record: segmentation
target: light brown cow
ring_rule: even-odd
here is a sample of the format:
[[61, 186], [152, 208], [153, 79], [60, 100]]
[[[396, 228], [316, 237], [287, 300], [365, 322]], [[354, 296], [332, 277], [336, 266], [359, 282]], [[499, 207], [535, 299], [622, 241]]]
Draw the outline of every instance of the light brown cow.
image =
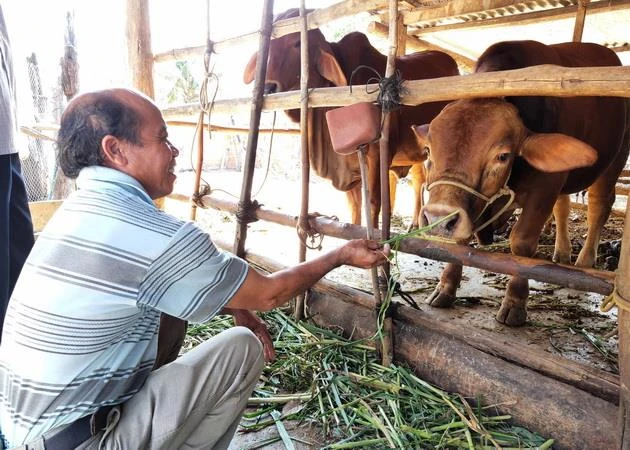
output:
[[[351, 79], [354, 86], [377, 82], [374, 70], [383, 77], [387, 58], [375, 49], [364, 34], [357, 32], [350, 33], [337, 42], [329, 43], [319, 29], [308, 31], [309, 53], [309, 88], [347, 86], [354, 70], [361, 66], [368, 66], [357, 71]], [[310, 160], [311, 166], [318, 175], [331, 181], [336, 190], [346, 191], [353, 223], [361, 224], [361, 181], [357, 155], [345, 156], [334, 153], [324, 113], [332, 108], [311, 108], [308, 117]], [[424, 181], [424, 169], [411, 128], [411, 124], [428, 122], [436, 116], [446, 103], [438, 102], [412, 107], [404, 106], [392, 114], [390, 137], [390, 184], [394, 189], [396, 177], [410, 175], [416, 195], [414, 225], [420, 208], [421, 186]], [[270, 44], [266, 80], [266, 93], [300, 90], [300, 33], [293, 33], [273, 40]], [[444, 52], [416, 52], [396, 59], [396, 67], [403, 79], [425, 79], [459, 74], [455, 61]], [[371, 143], [367, 149], [368, 181], [373, 225], [377, 226], [381, 203], [380, 195], [379, 154], [378, 143]], [[245, 68], [244, 81], [249, 84], [254, 79], [256, 59], [255, 53]], [[276, 17], [275, 21], [300, 15], [298, 9], [291, 9]], [[300, 110], [296, 109], [287, 111], [290, 118], [299, 124]]]
[[[555, 209], [554, 204], [558, 198], [568, 199], [567, 195], [588, 188], [588, 237], [576, 261], [578, 266], [593, 266], [601, 230], [609, 215], [614, 199], [615, 182], [628, 157], [628, 136], [623, 137], [627, 125], [626, 100], [612, 97], [517, 97], [509, 99], [489, 98], [456, 101], [450, 104], [428, 125], [415, 127], [418, 142], [427, 157], [429, 199], [421, 214], [422, 225], [433, 224], [451, 214], [430, 232], [465, 243], [477, 232], [496, 219], [490, 213], [507, 202], [510, 195], [514, 195], [514, 205], [523, 209], [510, 235], [511, 250], [516, 255], [530, 257], [534, 255], [542, 228], [553, 209], [562, 242], [557, 244], [557, 250], [566, 261], [570, 250], [566, 228], [568, 209], [567, 201], [559, 201]], [[485, 51], [477, 63], [476, 72], [513, 69], [540, 64], [553, 64], [567, 66], [616, 66], [621, 64], [615, 52], [595, 44], [569, 43], [548, 46], [534, 41], [515, 41], [496, 44]], [[526, 323], [526, 303], [528, 295], [528, 280], [514, 275], [508, 284], [504, 299], [497, 315], [497, 321], [513, 326]], [[462, 273], [461, 266], [450, 264], [444, 270], [440, 282], [427, 302], [434, 306], [449, 306], [453, 303]]]

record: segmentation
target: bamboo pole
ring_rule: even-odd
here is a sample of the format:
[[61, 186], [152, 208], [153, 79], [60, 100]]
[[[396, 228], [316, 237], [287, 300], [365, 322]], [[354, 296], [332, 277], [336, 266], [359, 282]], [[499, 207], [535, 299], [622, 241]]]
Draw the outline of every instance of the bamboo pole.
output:
[[[209, 124], [204, 123], [203, 126], [206, 131], [216, 133], [241, 134], [249, 134], [249, 128], [247, 128]], [[267, 134], [290, 135], [294, 136], [300, 134], [300, 130], [287, 128], [283, 129], [259, 128], [259, 134]], [[198, 127], [198, 122], [182, 120], [167, 120], [166, 123], [168, 127]]]
[[590, 0], [578, 0], [578, 9], [576, 15], [575, 23], [573, 33], [573, 42], [581, 42], [582, 40], [583, 32], [585, 21], [587, 9]]
[[[616, 67], [598, 67], [578, 68], [549, 65], [542, 65], [513, 70], [472, 74], [423, 80], [408, 80], [404, 82], [408, 92], [402, 94], [401, 103], [405, 105], [415, 105], [430, 102], [469, 98], [501, 96], [556, 96], [560, 97], [581, 96], [607, 96], [630, 97], [630, 66]], [[376, 100], [378, 86], [372, 84], [363, 89], [353, 90], [351, 94], [346, 87], [319, 88], [309, 92], [309, 103], [311, 107], [342, 106], [359, 102], [372, 102]], [[265, 96], [263, 104], [265, 110], [284, 110], [294, 108], [299, 104], [300, 94], [297, 90]], [[221, 113], [232, 112], [249, 106], [251, 99], [232, 99], [214, 102], [213, 111]], [[163, 109], [165, 117], [197, 115], [199, 106], [195, 104]]]
[[[359, 13], [366, 12], [378, 9], [387, 4], [387, 0], [363, 0], [359, 2], [355, 0], [346, 0], [332, 5], [325, 8], [319, 8], [309, 14], [308, 29], [315, 29], [333, 20], [349, 16], [354, 16]], [[197, 56], [202, 56], [206, 48], [205, 46], [197, 46], [170, 50], [156, 55], [154, 61], [158, 63], [172, 60], [187, 59]], [[250, 43], [257, 37], [258, 33], [256, 32], [233, 37], [214, 43], [214, 49], [217, 54], [228, 54], [235, 46]], [[295, 32], [300, 32], [301, 28], [301, 21], [299, 17], [294, 17], [276, 22], [273, 26], [271, 33], [272, 38], [277, 38]]]
[[247, 235], [247, 216], [252, 205], [251, 198], [251, 192], [258, 139], [258, 131], [263, 102], [264, 88], [266, 76], [267, 62], [273, 18], [273, 0], [264, 0], [260, 40], [256, 68], [256, 72], [250, 116], [250, 132], [248, 136], [240, 201], [240, 207], [241, 215], [237, 215], [238, 222], [235, 236], [234, 253], [239, 256], [244, 255], [244, 248]]
[[[298, 225], [301, 236], [299, 240], [299, 252], [298, 259], [300, 263], [305, 261], [307, 250], [306, 243], [308, 228], [309, 194], [310, 174], [309, 147], [309, 121], [313, 119], [309, 111], [308, 91], [309, 73], [308, 28], [307, 14], [304, 0], [300, 0], [299, 15], [301, 21], [300, 37], [301, 45], [300, 50], [301, 64], [300, 87], [301, 96], [300, 113], [301, 149], [301, 204]], [[296, 320], [301, 320], [304, 316], [304, 308], [305, 294], [301, 293], [296, 299], [293, 313]]]
[[[199, 191], [201, 182], [201, 175], [203, 167], [204, 151], [204, 130], [203, 126], [205, 113], [201, 110], [198, 121], [197, 128], [197, 155], [195, 167], [195, 173], [193, 191], [193, 196], [195, 196], [199, 195]], [[193, 197], [193, 200], [190, 204], [190, 220], [195, 221], [196, 219], [197, 207], [197, 203]]]
[[[381, 225], [381, 235], [384, 240], [389, 239], [391, 213], [389, 180], [390, 142], [391, 115], [390, 111], [383, 109], [382, 116], [382, 129], [379, 141], [380, 169]], [[389, 47], [385, 74], [385, 78], [390, 78], [394, 76], [396, 68], [395, 64], [399, 39], [398, 29], [399, 21], [397, 0], [389, 0]], [[391, 309], [388, 304], [384, 306], [379, 301], [375, 305], [377, 316], [382, 313], [384, 317], [380, 348], [383, 365], [387, 367], [391, 364], [393, 356], [393, 341], [392, 330]], [[389, 262], [384, 262], [383, 267], [385, 278], [389, 280], [390, 272]], [[384, 283], [381, 295], [381, 300], [387, 296], [388, 292], [386, 283]], [[385, 311], [381, 312], [382, 307], [386, 307]]]

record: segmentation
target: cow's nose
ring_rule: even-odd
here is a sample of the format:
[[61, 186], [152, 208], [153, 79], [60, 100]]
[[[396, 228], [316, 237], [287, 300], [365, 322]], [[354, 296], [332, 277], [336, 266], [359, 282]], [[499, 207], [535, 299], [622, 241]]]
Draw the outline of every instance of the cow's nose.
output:
[[264, 93], [267, 94], [272, 94], [276, 92], [277, 92], [278, 87], [277, 83], [273, 82], [267, 82], [269, 83], [265, 83], [264, 89]]
[[424, 207], [422, 213], [422, 227], [432, 226], [429, 231], [429, 233], [447, 237], [452, 236], [454, 232], [457, 228], [460, 221], [460, 215], [457, 210], [449, 211], [448, 212], [441, 209], [433, 209], [429, 207]]

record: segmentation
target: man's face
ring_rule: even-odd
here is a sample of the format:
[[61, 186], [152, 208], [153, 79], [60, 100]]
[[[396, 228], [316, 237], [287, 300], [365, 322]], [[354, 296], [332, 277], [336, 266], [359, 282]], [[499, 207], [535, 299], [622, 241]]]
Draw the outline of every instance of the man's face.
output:
[[124, 171], [141, 183], [152, 199], [160, 198], [169, 194], [173, 191], [176, 176], [174, 172], [176, 161], [179, 152], [169, 141], [166, 125], [158, 108], [144, 98], [136, 96], [132, 106], [137, 109], [141, 117], [139, 128], [140, 145], [135, 145], [127, 141], [121, 143], [125, 148], [125, 154], [127, 158], [127, 164]]

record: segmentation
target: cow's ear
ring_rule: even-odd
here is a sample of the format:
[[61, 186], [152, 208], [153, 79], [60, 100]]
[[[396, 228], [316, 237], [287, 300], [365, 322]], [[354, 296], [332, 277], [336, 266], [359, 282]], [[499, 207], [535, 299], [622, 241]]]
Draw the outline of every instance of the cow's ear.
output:
[[421, 125], [412, 125], [411, 128], [414, 135], [420, 151], [419, 156], [419, 161], [424, 161], [428, 158], [429, 154], [429, 141], [428, 136], [429, 128], [430, 124], [425, 124]]
[[426, 142], [428, 139], [429, 124], [424, 124], [422, 125], [412, 125], [411, 128], [418, 142], [418, 143], [422, 144]]
[[544, 172], [561, 172], [592, 165], [596, 162], [598, 156], [596, 150], [589, 145], [577, 139], [563, 134], [553, 133], [547, 134], [534, 134], [526, 138], [521, 148], [520, 155], [531, 165], [537, 169]]
[[254, 79], [256, 67], [256, 64], [258, 52], [255, 52], [250, 59], [247, 64], [244, 71], [243, 78], [244, 83], [247, 84], [251, 83]]
[[319, 48], [319, 56], [317, 60], [317, 65], [319, 73], [326, 79], [332, 82], [336, 86], [347, 86], [348, 84], [346, 77], [336, 58], [331, 53]]

